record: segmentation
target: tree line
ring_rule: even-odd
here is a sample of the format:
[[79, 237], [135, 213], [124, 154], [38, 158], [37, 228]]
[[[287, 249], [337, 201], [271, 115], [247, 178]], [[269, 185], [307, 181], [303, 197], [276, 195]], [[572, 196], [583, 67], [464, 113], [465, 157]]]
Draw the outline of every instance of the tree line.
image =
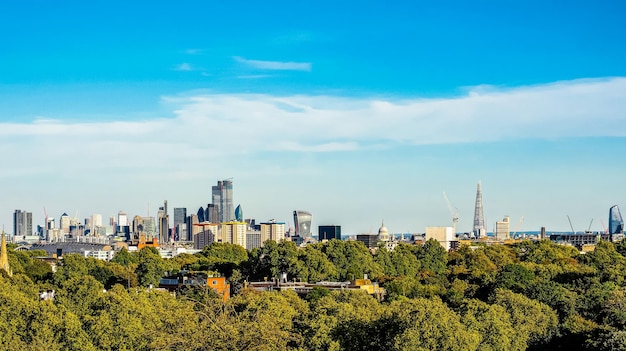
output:
[[[361, 242], [332, 240], [299, 248], [291, 241], [267, 242], [264, 247], [248, 251], [237, 245], [213, 243], [196, 255], [184, 254], [164, 260], [155, 248], [145, 248], [137, 252], [119, 251], [110, 262], [74, 255], [64, 255], [62, 262], [54, 274], [48, 264], [35, 258], [46, 253], [35, 251], [9, 251], [9, 260], [14, 275], [0, 275], [0, 346], [7, 350], [370, 350], [626, 350], [626, 243], [599, 242], [593, 252], [581, 254], [573, 247], [557, 245], [548, 240], [520, 242], [512, 245], [464, 246], [448, 253], [434, 240], [419, 245], [399, 244], [392, 252], [381, 246], [373, 254]], [[387, 290], [382, 302], [361, 291], [330, 291], [320, 286], [303, 298], [292, 291], [258, 292], [246, 288], [244, 282], [270, 280], [285, 272], [290, 279], [312, 282], [353, 280], [367, 275]], [[188, 287], [175, 295], [149, 288], [157, 285], [162, 276], [183, 270], [218, 272], [226, 276], [231, 285], [233, 298], [225, 302], [209, 287]], [[53, 300], [42, 300], [40, 292], [55, 290]]]

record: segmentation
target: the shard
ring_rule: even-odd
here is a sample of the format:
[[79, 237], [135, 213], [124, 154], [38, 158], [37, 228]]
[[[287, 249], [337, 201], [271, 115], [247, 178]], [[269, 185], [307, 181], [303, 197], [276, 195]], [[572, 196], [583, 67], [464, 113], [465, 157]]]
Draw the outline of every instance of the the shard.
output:
[[481, 184], [482, 183], [478, 182], [476, 197], [475, 208], [474, 216], [473, 229], [472, 233], [474, 238], [479, 238], [486, 235], [484, 215], [483, 211], [482, 194]]

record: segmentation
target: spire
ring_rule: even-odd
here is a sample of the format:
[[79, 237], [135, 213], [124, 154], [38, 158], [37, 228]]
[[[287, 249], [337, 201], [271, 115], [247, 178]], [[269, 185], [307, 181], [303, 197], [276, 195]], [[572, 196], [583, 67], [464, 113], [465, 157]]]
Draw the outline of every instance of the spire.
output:
[[483, 211], [482, 194], [481, 183], [479, 180], [477, 187], [476, 199], [475, 206], [474, 220], [473, 233], [474, 237], [479, 238], [484, 235], [486, 235], [485, 228], [485, 224]]
[[2, 234], [1, 242], [0, 261], [0, 269], [2, 269], [10, 276], [12, 276], [12, 272], [9, 265], [8, 260], [8, 255], [6, 245], [6, 241], [5, 237], [4, 228], [3, 227]]

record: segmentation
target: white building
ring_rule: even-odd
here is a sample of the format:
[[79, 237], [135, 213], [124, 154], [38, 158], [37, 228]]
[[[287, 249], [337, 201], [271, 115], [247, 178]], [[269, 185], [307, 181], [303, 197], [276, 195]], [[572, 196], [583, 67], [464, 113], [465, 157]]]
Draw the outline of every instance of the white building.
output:
[[261, 225], [261, 245], [268, 240], [273, 240], [277, 242], [285, 239], [285, 222], [277, 222], [271, 219], [270, 221], [259, 224]]
[[232, 221], [230, 222], [223, 222], [221, 225], [221, 234], [222, 242], [235, 244], [246, 248], [246, 240], [247, 222], [240, 222]]
[[510, 238], [510, 220], [509, 216], [505, 216], [502, 221], [497, 221], [496, 223], [495, 238], [498, 240], [505, 240]]
[[425, 236], [424, 240], [434, 239], [437, 241], [448, 251], [451, 247], [451, 242], [456, 240], [454, 231], [453, 227], [426, 227]]

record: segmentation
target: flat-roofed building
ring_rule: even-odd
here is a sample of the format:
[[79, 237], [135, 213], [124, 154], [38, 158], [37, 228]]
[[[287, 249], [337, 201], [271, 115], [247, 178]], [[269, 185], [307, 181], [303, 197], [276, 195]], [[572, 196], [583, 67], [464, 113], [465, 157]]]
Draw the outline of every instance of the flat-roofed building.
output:
[[496, 223], [495, 238], [498, 240], [505, 240], [510, 238], [510, 220], [509, 216], [505, 216], [502, 221], [497, 221]]
[[194, 249], [202, 250], [205, 246], [209, 245], [214, 242], [216, 242], [219, 235], [219, 226], [217, 223], [204, 222], [193, 225], [195, 228], [199, 228], [199, 231], [193, 235]]
[[322, 226], [318, 226], [318, 239], [319, 241], [328, 240], [334, 239], [341, 240], [341, 226], [337, 225], [320, 225]]
[[261, 245], [268, 240], [273, 240], [277, 242], [285, 239], [285, 222], [278, 222], [271, 220], [270, 221], [261, 223]]
[[361, 242], [368, 248], [376, 248], [378, 244], [378, 235], [374, 234], [358, 234], [356, 239]]
[[255, 248], [259, 248], [262, 246], [261, 239], [261, 231], [259, 230], [248, 229], [246, 232], [246, 248], [247, 250], [251, 250]]
[[436, 227], [426, 227], [425, 236], [424, 240], [434, 239], [442, 245], [446, 250], [450, 250], [452, 246], [452, 242], [455, 241], [455, 235], [453, 227]]
[[239, 245], [245, 248], [246, 246], [246, 236], [247, 222], [242, 222], [231, 221], [221, 223], [221, 234], [222, 242], [234, 244]]

